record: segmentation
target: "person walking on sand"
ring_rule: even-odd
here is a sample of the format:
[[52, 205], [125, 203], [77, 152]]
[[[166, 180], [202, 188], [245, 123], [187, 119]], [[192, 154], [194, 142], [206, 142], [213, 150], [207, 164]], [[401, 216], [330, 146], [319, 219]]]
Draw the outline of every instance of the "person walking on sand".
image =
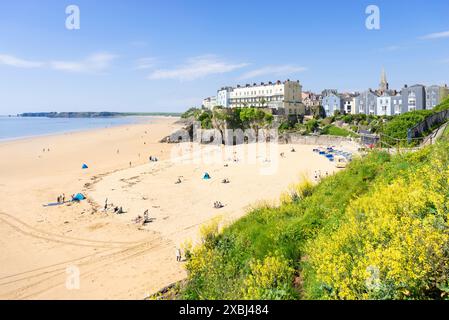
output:
[[108, 198], [106, 198], [104, 207], [104, 211], [107, 211], [108, 203]]
[[65, 203], [65, 193], [63, 193], [62, 198], [62, 203]]
[[178, 248], [176, 248], [176, 258], [177, 262], [181, 262], [181, 250]]

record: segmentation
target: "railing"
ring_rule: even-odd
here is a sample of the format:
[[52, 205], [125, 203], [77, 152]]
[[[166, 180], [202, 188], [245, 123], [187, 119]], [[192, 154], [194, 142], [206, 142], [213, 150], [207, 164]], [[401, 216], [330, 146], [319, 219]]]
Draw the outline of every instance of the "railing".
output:
[[407, 140], [410, 144], [414, 138], [420, 137], [426, 132], [431, 131], [436, 126], [445, 122], [449, 119], [449, 109], [431, 115], [413, 127], [408, 129], [407, 134]]

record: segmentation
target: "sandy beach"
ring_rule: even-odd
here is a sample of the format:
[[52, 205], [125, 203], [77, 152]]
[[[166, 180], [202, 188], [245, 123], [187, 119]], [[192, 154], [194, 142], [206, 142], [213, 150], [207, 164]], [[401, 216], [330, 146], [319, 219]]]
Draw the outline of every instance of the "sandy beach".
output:
[[[234, 147], [199, 146], [188, 143], [180, 144], [166, 144], [157, 142], [179, 127], [173, 118], [159, 117], [146, 123], [20, 140], [0, 143], [0, 261], [0, 299], [142, 299], [163, 287], [184, 278], [186, 274], [182, 263], [176, 262], [175, 249], [187, 240], [197, 241], [200, 226], [219, 215], [228, 223], [244, 215], [250, 207], [261, 201], [277, 201], [281, 193], [292, 183], [298, 182], [305, 176], [312, 178], [316, 169], [331, 174], [336, 170], [335, 165], [312, 151], [314, 146], [294, 145], [295, 152], [291, 152], [291, 145], [275, 145], [269, 157], [258, 152], [252, 161], [245, 157], [246, 145]], [[86, 201], [47, 207], [42, 206], [55, 201], [58, 195], [65, 193], [67, 199], [80, 191], [87, 197]], [[143, 226], [132, 221], [137, 215], [142, 215], [147, 209], [152, 222]], [[79, 270], [79, 289], [66, 283], [74, 271]], [[112, 209], [102, 210], [106, 199], [109, 205], [123, 207], [124, 214], [116, 215]], [[213, 207], [214, 201], [219, 201], [225, 206], [219, 210]], [[158, 162], [148, 162], [149, 155], [158, 157]], [[205, 172], [210, 174], [211, 180], [202, 179]], [[209, 158], [204, 156], [219, 153], [220, 157]], [[220, 183], [226, 177], [231, 183]], [[89, 169], [81, 168], [85, 162]]]

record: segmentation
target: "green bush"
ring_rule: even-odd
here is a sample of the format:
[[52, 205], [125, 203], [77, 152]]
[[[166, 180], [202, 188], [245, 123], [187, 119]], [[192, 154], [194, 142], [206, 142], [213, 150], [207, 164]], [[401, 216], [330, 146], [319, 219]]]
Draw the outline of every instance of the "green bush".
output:
[[429, 110], [419, 110], [402, 114], [395, 117], [389, 122], [384, 126], [382, 132], [385, 136], [384, 138], [387, 143], [391, 145], [395, 145], [398, 140], [403, 140], [407, 139], [407, 135], [408, 129], [414, 126], [432, 114], [434, 113]]

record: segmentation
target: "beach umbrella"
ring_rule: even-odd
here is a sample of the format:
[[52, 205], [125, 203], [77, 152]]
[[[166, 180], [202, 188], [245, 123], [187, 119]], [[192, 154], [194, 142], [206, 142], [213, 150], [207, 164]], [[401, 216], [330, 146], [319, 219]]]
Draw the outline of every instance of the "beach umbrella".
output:
[[82, 167], [82, 169], [88, 169], [88, 166], [85, 164], [83, 164]]

